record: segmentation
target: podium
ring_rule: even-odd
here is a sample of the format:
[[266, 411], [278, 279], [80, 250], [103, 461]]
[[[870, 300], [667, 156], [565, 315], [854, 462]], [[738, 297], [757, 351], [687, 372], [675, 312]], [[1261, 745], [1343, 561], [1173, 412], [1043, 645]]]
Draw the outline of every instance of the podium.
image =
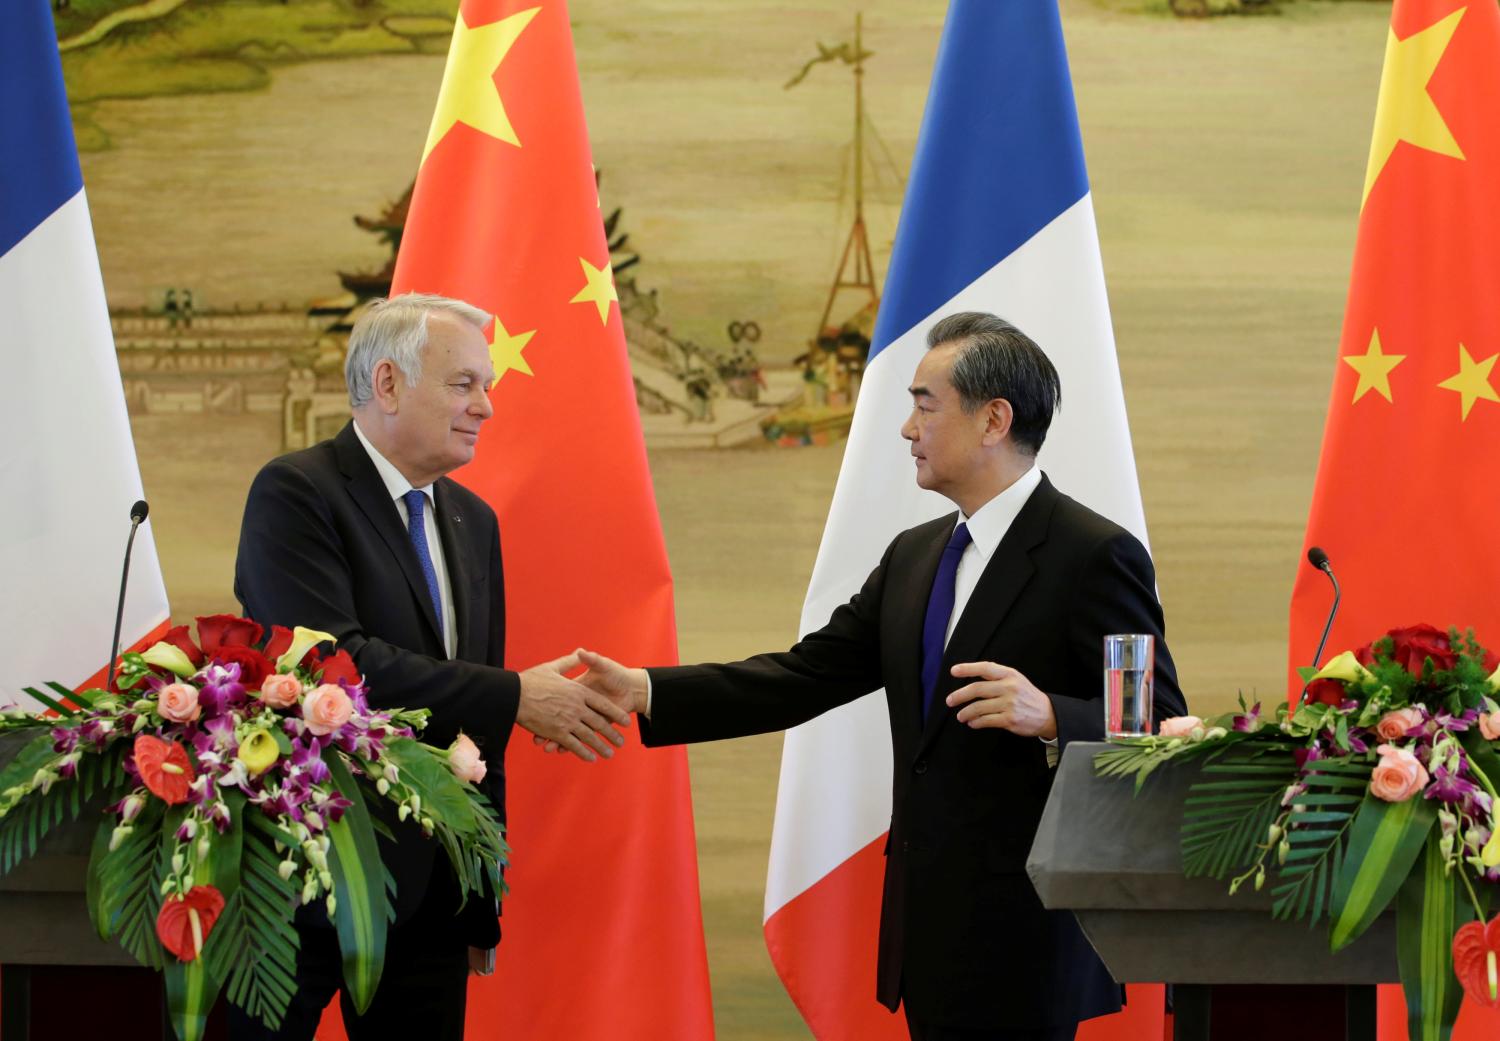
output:
[[[92, 841], [102, 816], [102, 803], [85, 804], [77, 821], [57, 826], [40, 841], [37, 853], [0, 878], [0, 1041], [43, 1041], [48, 1029], [32, 1029], [42, 1010], [33, 1007], [33, 976], [45, 967], [74, 967], [77, 984], [66, 988], [75, 1002], [85, 1003], [73, 1036], [81, 1036], [108, 1022], [110, 1037], [173, 1038], [156, 974], [140, 967], [118, 943], [101, 941], [91, 922], [85, 896], [87, 865]], [[0, 768], [8, 764], [23, 745], [34, 739], [39, 731], [0, 735]], [[122, 990], [141, 1004], [141, 1017], [116, 1016]]]
[[[1200, 770], [1197, 761], [1159, 766], [1137, 795], [1133, 778], [1096, 777], [1092, 759], [1106, 744], [1077, 742], [1065, 749], [1026, 867], [1044, 907], [1071, 911], [1112, 975], [1120, 982], [1164, 982], [1174, 985], [1176, 1041], [1234, 1041], [1241, 1037], [1298, 1038], [1301, 1022], [1311, 1037], [1375, 1041], [1375, 983], [1398, 982], [1395, 913], [1387, 911], [1363, 935], [1337, 954], [1329, 950], [1327, 922], [1273, 920], [1270, 887], [1256, 893], [1248, 883], [1231, 897], [1225, 880], [1183, 877], [1180, 831], [1185, 796]], [[1257, 1009], [1256, 1019], [1245, 1025], [1246, 1009]]]

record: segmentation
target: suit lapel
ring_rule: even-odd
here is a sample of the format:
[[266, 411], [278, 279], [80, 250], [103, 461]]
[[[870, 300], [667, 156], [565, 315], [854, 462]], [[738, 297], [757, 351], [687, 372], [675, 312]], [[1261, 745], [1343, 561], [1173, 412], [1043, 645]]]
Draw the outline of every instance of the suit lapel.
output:
[[352, 419], [335, 438], [335, 446], [340, 469], [346, 479], [351, 496], [385, 543], [401, 569], [434, 636], [441, 642], [441, 631], [426, 581], [399, 512], [368, 453], [355, 434]]
[[[953, 665], [982, 659], [993, 636], [1036, 571], [1029, 553], [1045, 541], [1052, 513], [1058, 494], [1044, 475], [991, 556], [947, 643], [935, 697], [942, 698], [963, 684], [949, 674]], [[954, 713], [939, 705], [928, 717], [923, 728], [919, 754], [929, 746]]]
[[470, 580], [473, 570], [469, 552], [469, 541], [462, 517], [454, 507], [449, 489], [449, 482], [445, 477], [434, 484], [435, 511], [451, 588], [451, 595], [454, 608], [456, 633], [454, 658], [465, 660], [473, 660], [466, 655], [470, 649], [469, 626], [472, 610], [469, 598]]
[[935, 527], [930, 538], [913, 548], [914, 558], [909, 567], [900, 569], [901, 585], [895, 592], [894, 602], [898, 604], [895, 626], [897, 632], [914, 634], [915, 639], [896, 642], [897, 671], [896, 681], [886, 683], [892, 694], [892, 712], [897, 715], [897, 725], [917, 731], [922, 726], [922, 694], [921, 679], [922, 635], [927, 605], [943, 551], [950, 537], [957, 514], [952, 514]]

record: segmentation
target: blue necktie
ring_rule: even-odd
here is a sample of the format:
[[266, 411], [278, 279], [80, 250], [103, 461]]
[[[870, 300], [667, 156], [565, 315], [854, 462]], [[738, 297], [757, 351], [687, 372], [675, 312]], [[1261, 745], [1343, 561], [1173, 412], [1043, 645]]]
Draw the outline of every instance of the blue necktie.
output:
[[424, 492], [413, 489], [402, 496], [408, 511], [408, 532], [425, 579], [434, 608], [440, 637], [444, 636], [444, 617], [438, 580], [434, 564], [428, 546], [425, 529], [425, 514], [426, 496]]
[[966, 548], [972, 540], [966, 524], [960, 522], [955, 529], [942, 554], [929, 598], [923, 627], [921, 669], [923, 719], [925, 720], [932, 709], [945, 647], [948, 626], [955, 604], [955, 582], [959, 563]]

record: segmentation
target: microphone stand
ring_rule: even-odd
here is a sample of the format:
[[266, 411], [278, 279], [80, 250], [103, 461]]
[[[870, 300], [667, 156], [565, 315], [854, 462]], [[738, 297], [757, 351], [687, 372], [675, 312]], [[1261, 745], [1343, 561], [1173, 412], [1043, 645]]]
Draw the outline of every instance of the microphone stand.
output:
[[116, 659], [118, 657], [124, 606], [134, 539], [139, 528], [146, 518], [149, 508], [144, 499], [135, 503], [131, 511], [131, 526], [125, 551], [110, 654], [107, 669], [106, 690], [110, 690], [113, 686]]

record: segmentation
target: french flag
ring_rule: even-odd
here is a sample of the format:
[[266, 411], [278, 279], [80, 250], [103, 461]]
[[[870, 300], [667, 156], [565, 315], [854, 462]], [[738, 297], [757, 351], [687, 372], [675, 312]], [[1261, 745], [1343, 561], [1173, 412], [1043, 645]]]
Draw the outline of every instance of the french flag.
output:
[[[0, 6], [0, 328], [0, 485], [6, 496], [0, 528], [0, 575], [5, 576], [0, 606], [0, 700], [38, 709], [20, 690], [51, 680], [76, 688], [102, 682], [114, 621], [114, 608], [131, 507], [143, 494], [69, 111], [48, 0], [8, 0]], [[136, 536], [121, 644], [128, 647], [161, 630], [168, 618], [167, 598], [149, 525]]]
[[[1125, 527], [1145, 543], [1146, 532], [1113, 337], [1088, 179], [1056, 0], [953, 0], [949, 7], [870, 354], [830, 512], [801, 618], [801, 632], [815, 631], [856, 592], [898, 532], [953, 510], [951, 502], [918, 488], [900, 426], [912, 407], [907, 389], [933, 323], [953, 311], [986, 310], [1010, 320], [1040, 344], [1060, 371], [1064, 400], [1038, 461], [1061, 490]], [[784, 747], [764, 910], [766, 940], [777, 971], [817, 1039], [831, 1041], [906, 1038], [904, 1017], [891, 1015], [875, 1000], [875, 967], [884, 837], [889, 825], [892, 758], [885, 694], [877, 692], [788, 732]], [[1162, 992], [1156, 987], [1131, 987], [1126, 1011], [1082, 1027], [1081, 1040], [1162, 1038]]]

